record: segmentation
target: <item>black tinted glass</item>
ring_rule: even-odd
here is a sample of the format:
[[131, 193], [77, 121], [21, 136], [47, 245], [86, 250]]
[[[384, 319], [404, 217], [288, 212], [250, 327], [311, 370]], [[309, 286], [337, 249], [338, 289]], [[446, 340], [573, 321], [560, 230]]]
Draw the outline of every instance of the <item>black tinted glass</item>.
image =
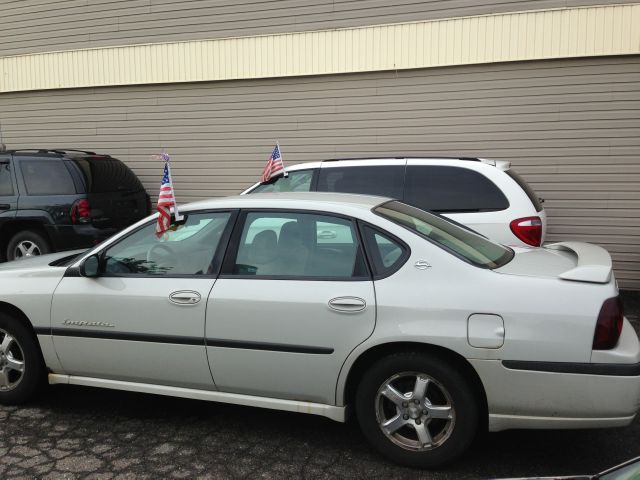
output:
[[56, 159], [48, 159], [46, 160], [22, 160], [20, 166], [28, 195], [71, 195], [77, 193], [71, 176], [62, 160]]
[[341, 167], [321, 168], [317, 191], [351, 193], [375, 195], [401, 199], [404, 176], [404, 166], [357, 166], [353, 167]]
[[517, 182], [519, 186], [523, 189], [534, 206], [534, 207], [538, 212], [542, 211], [543, 207], [542, 208], [541, 200], [535, 193], [522, 177], [512, 170], [507, 170], [506, 174], [507, 173], [513, 180]]
[[404, 201], [419, 208], [443, 213], [489, 211], [503, 210], [509, 207], [508, 200], [498, 187], [486, 177], [480, 173], [466, 168], [442, 166], [414, 165], [407, 167]]
[[13, 186], [10, 166], [8, 162], [6, 163], [0, 163], [0, 196], [4, 196], [13, 195]]
[[84, 157], [82, 158], [74, 158], [73, 162], [82, 175], [87, 193], [102, 193], [122, 191], [130, 192], [139, 191], [144, 188], [136, 176], [124, 163], [117, 159], [110, 157]]

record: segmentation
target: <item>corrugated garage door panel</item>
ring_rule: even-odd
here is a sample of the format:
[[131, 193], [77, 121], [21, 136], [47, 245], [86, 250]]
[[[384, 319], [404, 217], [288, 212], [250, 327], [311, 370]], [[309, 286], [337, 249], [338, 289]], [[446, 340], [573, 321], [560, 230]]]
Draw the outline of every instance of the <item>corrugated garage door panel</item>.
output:
[[180, 202], [237, 193], [256, 181], [275, 140], [280, 140], [286, 164], [338, 157], [399, 155], [424, 156], [476, 156], [510, 160], [546, 201], [545, 206], [549, 214], [549, 240], [578, 239], [602, 244], [613, 253], [617, 277], [625, 288], [640, 288], [640, 57], [626, 57], [501, 64], [352, 75], [38, 92], [0, 95], [0, 109], [5, 141], [12, 147], [77, 147], [109, 152], [130, 164], [154, 196], [157, 192], [161, 166], [150, 157], [164, 147], [172, 154], [176, 189]]
[[325, 29], [484, 14], [602, 4], [634, 3], [634, 0], [497, 0], [479, 2], [472, 0], [277, 0], [118, 0], [65, 0], [53, 2], [42, 0], [3, 1], [2, 8], [3, 27], [0, 31], [0, 56], [93, 47], [214, 38]]

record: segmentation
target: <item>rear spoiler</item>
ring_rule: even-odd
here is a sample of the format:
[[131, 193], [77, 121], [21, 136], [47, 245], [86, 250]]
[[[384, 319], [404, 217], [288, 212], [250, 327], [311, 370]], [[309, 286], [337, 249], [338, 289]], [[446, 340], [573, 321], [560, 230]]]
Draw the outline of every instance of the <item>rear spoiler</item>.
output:
[[565, 280], [598, 283], [607, 283], [611, 280], [612, 266], [611, 256], [608, 251], [601, 247], [589, 243], [568, 241], [550, 244], [543, 247], [548, 249], [568, 251], [573, 253], [578, 257], [577, 264], [575, 267], [557, 276]]

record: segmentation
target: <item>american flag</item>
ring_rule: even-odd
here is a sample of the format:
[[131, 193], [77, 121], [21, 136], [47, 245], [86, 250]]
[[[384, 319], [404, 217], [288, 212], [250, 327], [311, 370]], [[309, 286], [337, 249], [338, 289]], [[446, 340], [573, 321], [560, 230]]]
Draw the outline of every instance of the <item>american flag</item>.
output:
[[276, 145], [268, 160], [267, 164], [264, 169], [261, 178], [261, 183], [266, 183], [274, 177], [283, 173], [286, 175], [284, 168], [283, 161], [281, 153], [279, 144], [277, 142]]
[[163, 159], [165, 159], [164, 172], [160, 188], [159, 196], [157, 205], [157, 209], [159, 213], [156, 229], [156, 235], [159, 238], [168, 230], [171, 224], [171, 208], [176, 206], [172, 183], [167, 154], [162, 154]]

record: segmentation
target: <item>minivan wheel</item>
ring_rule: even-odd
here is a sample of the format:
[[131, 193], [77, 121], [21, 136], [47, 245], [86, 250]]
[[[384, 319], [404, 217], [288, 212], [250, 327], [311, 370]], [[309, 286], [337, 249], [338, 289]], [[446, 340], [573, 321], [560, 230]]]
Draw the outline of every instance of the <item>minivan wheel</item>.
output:
[[7, 249], [7, 260], [11, 261], [12, 260], [31, 257], [50, 253], [51, 250], [47, 241], [40, 233], [30, 230], [24, 230], [14, 235], [9, 242]]
[[0, 312], [0, 404], [20, 404], [32, 398], [40, 385], [44, 372], [40, 353], [36, 342], [31, 333], [21, 322]]
[[429, 354], [414, 352], [408, 352], [390, 355], [379, 360], [364, 375], [356, 392], [356, 413], [363, 433], [372, 446], [394, 462], [411, 467], [432, 468], [443, 466], [458, 457], [469, 447], [477, 432], [479, 416], [479, 403], [470, 382], [455, 367]]

